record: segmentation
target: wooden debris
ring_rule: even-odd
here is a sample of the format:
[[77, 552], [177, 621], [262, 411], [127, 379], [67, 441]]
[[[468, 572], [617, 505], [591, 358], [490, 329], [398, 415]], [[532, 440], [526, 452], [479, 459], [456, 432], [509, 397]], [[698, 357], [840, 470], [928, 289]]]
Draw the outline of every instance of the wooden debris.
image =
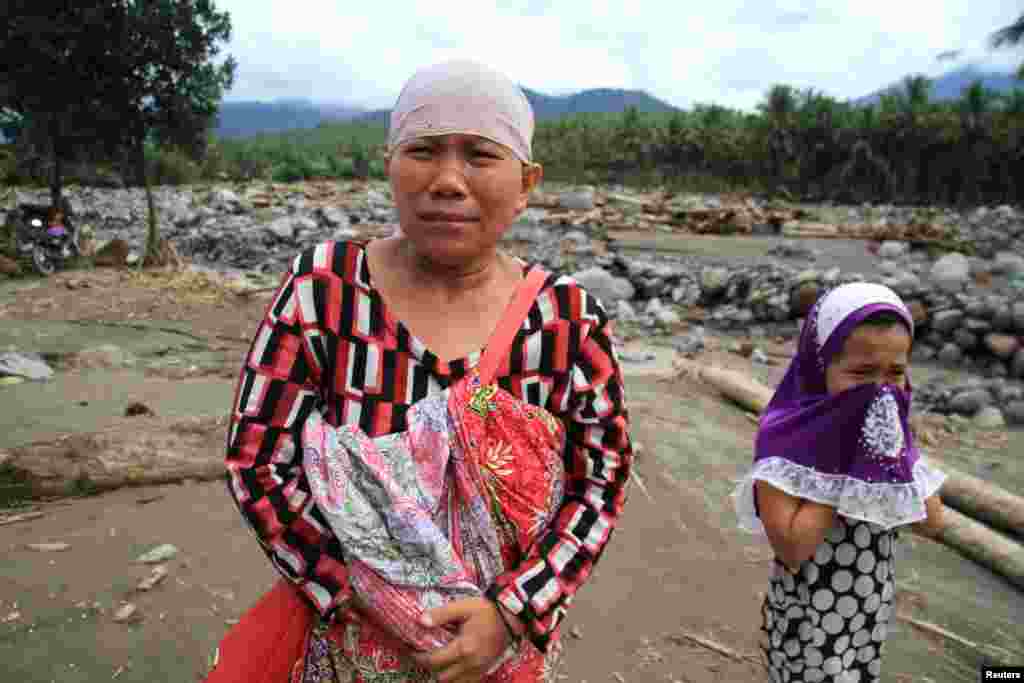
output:
[[759, 665], [763, 665], [762, 659], [756, 655], [740, 653], [733, 649], [709, 638], [685, 632], [668, 636], [668, 640], [678, 645], [683, 645], [688, 642], [720, 654], [736, 661], [744, 661], [753, 662]]
[[918, 619], [905, 614], [897, 613], [898, 619], [909, 624], [922, 631], [966, 647], [986, 656], [999, 658], [1003, 663], [1008, 665], [1019, 662], [1023, 658], [1021, 654], [1010, 652], [991, 644], [978, 644], [936, 624]]
[[31, 550], [38, 552], [63, 552], [68, 550], [71, 548], [70, 544], [61, 542], [56, 542], [54, 543], [39, 543], [27, 544], [26, 547]]
[[45, 515], [41, 512], [28, 512], [4, 517], [0, 517], [0, 526], [4, 526], [41, 518]]

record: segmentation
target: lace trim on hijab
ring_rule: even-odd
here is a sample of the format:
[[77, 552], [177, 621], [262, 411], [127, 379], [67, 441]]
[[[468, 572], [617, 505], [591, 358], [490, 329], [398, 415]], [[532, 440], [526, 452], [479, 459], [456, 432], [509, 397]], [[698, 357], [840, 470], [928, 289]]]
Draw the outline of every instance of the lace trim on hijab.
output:
[[844, 475], [826, 474], [782, 458], [767, 458], [756, 463], [748, 474], [740, 480], [731, 495], [741, 529], [761, 537], [768, 536], [754, 506], [754, 481], [763, 480], [793, 496], [832, 506], [845, 517], [873, 523], [888, 529], [921, 521], [927, 517], [924, 501], [939, 489], [947, 475], [920, 459], [914, 465], [912, 483], [870, 483]]

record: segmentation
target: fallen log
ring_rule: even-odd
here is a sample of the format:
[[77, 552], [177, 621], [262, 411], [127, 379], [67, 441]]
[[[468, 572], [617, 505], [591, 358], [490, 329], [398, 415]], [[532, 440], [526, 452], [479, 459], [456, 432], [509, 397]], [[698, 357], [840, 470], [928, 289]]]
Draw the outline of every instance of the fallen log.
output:
[[[944, 504], [945, 527], [935, 538], [960, 553], [1002, 575], [1020, 588], [1024, 589], [1024, 547], [977, 521], [973, 517], [1019, 534], [1024, 527], [1024, 499], [990, 483], [952, 469], [940, 463], [940, 467], [948, 477], [939, 492]], [[723, 395], [748, 410], [758, 414], [763, 412], [774, 393], [772, 389], [742, 372], [681, 360], [676, 364], [686, 374], [708, 383]], [[967, 516], [953, 508], [959, 508], [971, 516]]]
[[943, 508], [944, 523], [943, 527], [935, 539], [980, 564], [1003, 576], [1018, 588], [1024, 590], [1024, 547], [981, 523], [948, 507]]
[[947, 474], [947, 478], [940, 491], [941, 498], [945, 504], [967, 515], [1020, 538], [1024, 538], [1024, 499], [1003, 489], [971, 475], [950, 470], [944, 465], [939, 465]]
[[222, 417], [208, 417], [173, 423], [146, 420], [131, 432], [123, 428], [88, 434], [77, 434], [0, 451], [0, 499], [32, 498], [93, 493], [124, 487], [222, 479], [225, 474], [223, 455], [226, 419]]

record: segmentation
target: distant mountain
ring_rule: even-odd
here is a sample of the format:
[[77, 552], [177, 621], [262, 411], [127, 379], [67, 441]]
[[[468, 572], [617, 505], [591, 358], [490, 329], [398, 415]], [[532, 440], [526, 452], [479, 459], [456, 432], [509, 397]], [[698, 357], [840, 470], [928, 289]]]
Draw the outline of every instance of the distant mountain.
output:
[[[579, 113], [620, 113], [630, 106], [635, 106], [640, 112], [669, 112], [677, 110], [673, 106], [642, 91], [617, 89], [590, 89], [567, 95], [558, 96], [548, 95], [523, 87], [523, 91], [531, 105], [537, 120], [548, 120]], [[361, 121], [366, 121], [387, 125], [391, 110], [375, 110], [355, 117]]]
[[217, 135], [224, 138], [243, 137], [264, 133], [277, 132], [302, 128], [314, 128], [324, 121], [350, 119], [366, 110], [335, 103], [316, 103], [307, 99], [277, 99], [272, 102], [246, 101], [228, 101], [221, 104], [217, 125], [215, 129]]
[[[946, 101], [959, 99], [963, 91], [971, 85], [975, 80], [981, 80], [985, 88], [1000, 93], [1005, 93], [1018, 88], [1024, 89], [1024, 82], [1016, 80], [1012, 72], [1005, 72], [985, 71], [973, 66], [966, 66], [942, 75], [933, 79], [931, 90], [931, 100], [936, 101]], [[852, 100], [853, 104], [861, 106], [878, 103], [884, 93], [898, 91], [904, 86], [901, 80], [877, 91], [869, 95]]]

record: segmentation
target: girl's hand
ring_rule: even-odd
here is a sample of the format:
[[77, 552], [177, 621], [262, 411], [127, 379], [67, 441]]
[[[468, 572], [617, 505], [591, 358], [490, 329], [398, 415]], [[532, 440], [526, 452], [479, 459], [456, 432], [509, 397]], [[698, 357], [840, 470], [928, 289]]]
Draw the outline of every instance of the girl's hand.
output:
[[911, 525], [911, 531], [916, 534], [928, 538], [933, 538], [941, 532], [945, 525], [943, 511], [944, 507], [940, 497], [937, 493], [925, 500], [927, 515], [926, 519]]
[[424, 626], [443, 626], [454, 623], [458, 628], [457, 637], [446, 646], [430, 653], [419, 653], [412, 656], [418, 665], [437, 674], [440, 683], [469, 683], [481, 680], [508, 646], [510, 638], [496, 604], [484, 598], [466, 598], [427, 612], [421, 621]]

